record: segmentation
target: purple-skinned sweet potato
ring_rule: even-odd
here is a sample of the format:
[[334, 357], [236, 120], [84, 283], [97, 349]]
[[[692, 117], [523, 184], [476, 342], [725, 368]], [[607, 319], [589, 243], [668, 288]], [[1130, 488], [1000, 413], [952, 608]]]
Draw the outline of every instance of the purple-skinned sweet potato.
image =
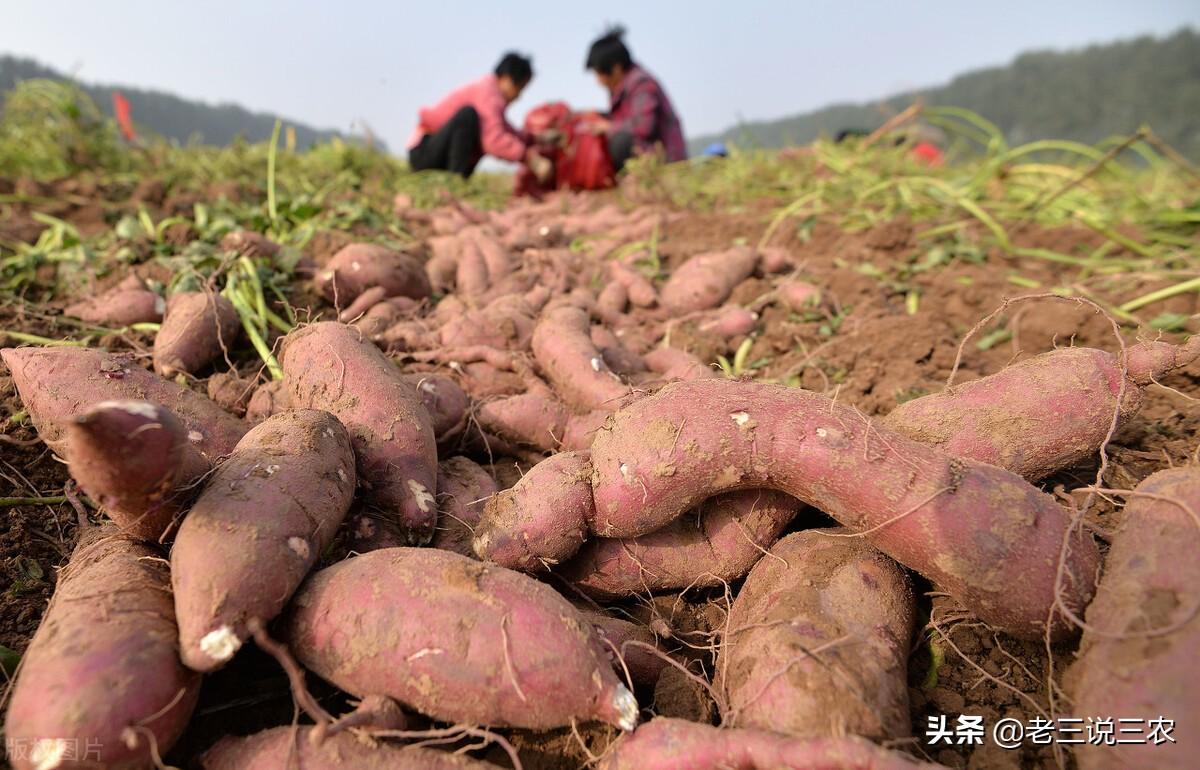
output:
[[123, 532], [144, 540], [161, 541], [166, 537], [194, 494], [195, 482], [211, 468], [211, 464], [196, 451], [189, 440], [187, 428], [165, 407], [147, 401], [101, 401], [66, 424], [68, 466], [70, 473], [83, 491], [94, 499]]
[[1200, 547], [1200, 473], [1194, 465], [1160, 471], [1143, 480], [1126, 499], [1124, 522], [1113, 538], [1095, 600], [1089, 606], [1078, 658], [1065, 679], [1073, 699], [1073, 715], [1080, 719], [1172, 719], [1174, 741], [1149, 741], [1150, 726], [1145, 728], [1147, 738], [1117, 745], [1087, 745], [1076, 747], [1080, 770], [1150, 767], [1171, 770], [1194, 767], [1196, 758], [1184, 741], [1200, 727], [1200, 672], [1194, 662], [1200, 643], [1199, 593], [1195, 555]]
[[486, 500], [499, 491], [497, 483], [485, 469], [466, 457], [455, 456], [439, 463], [438, 480], [438, 496], [439, 518], [437, 529], [429, 546], [451, 551], [474, 558], [472, 543], [475, 527], [482, 515]]
[[736, 286], [752, 274], [757, 264], [757, 256], [753, 249], [743, 246], [738, 246], [724, 251], [703, 253], [693, 257], [676, 269], [662, 287], [659, 294], [662, 305], [673, 313], [678, 314], [715, 308], [726, 301]]
[[291, 410], [275, 415], [251, 429], [213, 474], [181, 525], [171, 553], [171, 572], [183, 663], [194, 670], [208, 673], [227, 663], [250, 635], [249, 622], [254, 619], [264, 624], [276, 617], [322, 553], [329, 546], [353, 499], [356, 480], [354, 459], [347, 430], [330, 413], [314, 410]]
[[[421, 299], [431, 296], [431, 288], [423, 266], [412, 256], [374, 244], [352, 243], [339, 250], [316, 276], [317, 290], [340, 309], [349, 307], [362, 294], [375, 286], [383, 290], [380, 298], [399, 296]], [[362, 306], [360, 313], [368, 308]]]
[[1200, 351], [1200, 334], [1181, 347], [1162, 342], [1141, 343], [1126, 349], [1127, 376], [1123, 379], [1119, 356], [1092, 348], [1067, 348], [1048, 352], [1013, 365], [991, 375], [955, 385], [943, 392], [914, 399], [898, 406], [882, 422], [909, 437], [956, 455], [1005, 468], [1033, 481], [1073, 465], [1097, 453], [1111, 427], [1123, 384], [1118, 425], [1124, 423], [1141, 408], [1143, 386], [1194, 360]]
[[731, 607], [725, 633], [715, 665], [727, 710], [725, 726], [751, 727], [802, 738], [824, 738], [850, 734], [880, 740], [904, 738], [910, 731], [907, 667], [915, 606], [912, 589], [905, 570], [860, 538], [847, 537], [844, 529], [810, 529], [790, 535], [777, 543], [750, 572]]
[[274, 257], [281, 248], [279, 244], [260, 233], [248, 230], [236, 230], [225, 235], [221, 240], [219, 245], [222, 250], [231, 251], [247, 256], [256, 257]]
[[306, 726], [282, 726], [243, 737], [225, 737], [205, 753], [200, 761], [201, 770], [357, 770], [500, 770], [496, 765], [451, 753], [413, 746], [397, 746], [344, 732], [325, 738], [318, 746], [313, 739], [313, 728]]
[[644, 354], [643, 359], [652, 371], [659, 375], [664, 379], [677, 379], [684, 380], [708, 378], [713, 378], [717, 376], [713, 368], [707, 365], [693, 354], [675, 348], [661, 347]]
[[454, 380], [446, 376], [427, 372], [403, 374], [403, 379], [414, 387], [431, 418], [433, 429], [439, 446], [448, 446], [461, 435], [466, 426], [471, 406], [470, 398]]
[[152, 749], [164, 754], [184, 730], [198, 698], [200, 677], [180, 664], [177, 651], [177, 634], [167, 566], [159, 551], [107, 526], [84, 533], [67, 567], [59, 573], [56, 590], [39, 627], [23, 657], [6, 715], [5, 732], [15, 770], [49, 770], [68, 767], [107, 768], [153, 768]]
[[[658, 530], [715, 493], [748, 488], [776, 488], [824, 511], [898, 561], [919, 572], [991, 624], [1021, 638], [1040, 638], [1056, 604], [1056, 574], [1070, 515], [1050, 497], [1009, 471], [948, 455], [907, 438], [823, 396], [782, 386], [727, 380], [677, 382], [618, 411], [595, 438], [591, 447], [593, 508], [590, 531], [605, 537], [634, 537]], [[1100, 557], [1091, 536], [1081, 533], [1071, 540], [1060, 599], [1078, 612], [1090, 600]], [[579, 481], [580, 489], [554, 488], [554, 499], [582, 496], [586, 482]], [[1054, 617], [1051, 630], [1054, 639], [1069, 635], [1071, 628]], [[514, 511], [505, 518], [522, 523], [537, 514]], [[539, 554], [542, 544], [524, 542], [524, 550]], [[542, 529], [518, 529], [524, 536]], [[541, 501], [529, 500], [533, 512]]]
[[623, 398], [629, 394], [629, 388], [610, 370], [603, 357], [590, 338], [590, 325], [587, 311], [567, 304], [544, 310], [533, 333], [532, 348], [539, 365], [561, 399], [570, 406], [580, 411], [589, 411], [595, 409], [615, 409]]
[[8, 367], [23, 404], [40, 437], [52, 451], [70, 461], [65, 431], [69, 422], [99, 402], [119, 400], [142, 400], [167, 407], [183, 424], [193, 448], [210, 463], [231, 451], [249, 426], [226, 412], [206, 397], [162, 378], [140, 367], [129, 356], [107, 353], [92, 349], [67, 347], [47, 348], [26, 347], [3, 349], [0, 356]]
[[659, 646], [655, 635], [648, 626], [620, 618], [602, 610], [576, 605], [581, 614], [593, 625], [602, 641], [619, 676], [624, 680], [624, 673], [627, 669], [632, 683], [639, 688], [653, 688], [664, 668], [670, 665], [665, 658], [668, 653], [657, 654], [641, 645]]
[[280, 360], [289, 394], [294, 406], [326, 410], [336, 416], [350, 432], [357, 461], [360, 481], [367, 487], [369, 499], [391, 515], [413, 543], [429, 542], [436, 522], [436, 438], [430, 416], [415, 389], [403, 379], [399, 369], [375, 345], [361, 339], [355, 328], [335, 322], [322, 322], [295, 329], [285, 338]]
[[248, 402], [245, 416], [247, 421], [251, 423], [257, 423], [277, 413], [290, 408], [290, 397], [282, 380], [272, 380], [260, 385], [255, 389]]
[[306, 668], [352, 695], [383, 694], [440, 721], [542, 729], [564, 726], [574, 721], [602, 721], [629, 730], [637, 723], [637, 705], [631, 693], [618, 681], [590, 624], [561, 596], [533, 578], [440, 549], [392, 548], [357, 556], [315, 573], [297, 593], [285, 631], [290, 650]]
[[240, 318], [232, 303], [227, 298], [215, 293], [201, 291], [176, 293], [168, 300], [162, 324], [155, 338], [153, 349], [153, 366], [158, 374], [170, 378], [180, 373], [193, 374], [220, 357], [233, 347], [241, 328]]
[[588, 451], [571, 451], [554, 455], [535, 466], [538, 473], [527, 475], [513, 487], [502, 491], [488, 500], [482, 517], [476, 526], [473, 550], [478, 557], [511, 569], [541, 571], [551, 567], [574, 554], [584, 541], [588, 521], [593, 518], [592, 497], [587, 481], [591, 473]]
[[162, 297], [148, 289], [139, 277], [131, 274], [112, 289], [100, 295], [71, 304], [64, 309], [64, 314], [92, 323], [123, 326], [139, 323], [161, 321], [165, 310], [165, 303]]
[[720, 728], [685, 720], [660, 717], [644, 724], [632, 734], [624, 737], [606, 754], [597, 766], [597, 770], [947, 770], [941, 765], [919, 762], [910, 756], [887, 750], [864, 739], [851, 736], [825, 739], [800, 739], [748, 728]]
[[556, 573], [590, 596], [598, 598], [618, 598], [686, 588], [719, 586], [744, 576], [773, 544], [802, 506], [790, 495], [768, 490], [744, 490], [716, 496], [705, 501], [692, 512], [651, 533], [628, 539], [592, 538], [584, 543], [576, 555], [556, 569]]

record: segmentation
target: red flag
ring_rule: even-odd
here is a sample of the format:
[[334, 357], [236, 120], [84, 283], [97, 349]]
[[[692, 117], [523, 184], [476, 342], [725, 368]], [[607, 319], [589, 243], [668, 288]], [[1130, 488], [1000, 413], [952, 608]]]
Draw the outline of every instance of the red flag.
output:
[[127, 99], [119, 91], [112, 91], [112, 97], [115, 117], [122, 135], [128, 141], [133, 142], [137, 141], [137, 136], [132, 119], [130, 105]]

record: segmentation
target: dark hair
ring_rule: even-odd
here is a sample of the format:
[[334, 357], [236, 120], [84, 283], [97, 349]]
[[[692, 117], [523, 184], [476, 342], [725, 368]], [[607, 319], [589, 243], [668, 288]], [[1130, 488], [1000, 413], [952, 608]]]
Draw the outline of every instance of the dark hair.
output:
[[530, 59], [514, 52], [507, 52], [496, 66], [494, 72], [497, 77], [508, 76], [516, 86], [523, 86], [529, 83], [534, 75]]
[[630, 52], [622, 40], [625, 31], [622, 26], [611, 27], [602, 37], [593, 42], [589, 50], [585, 64], [585, 70], [592, 70], [605, 75], [611, 74], [614, 68], [619, 65], [626, 70], [630, 69], [633, 64]]
[[835, 137], [835, 142], [840, 144], [848, 139], [855, 138], [861, 138], [866, 137], [870, 134], [866, 130], [854, 128], [843, 129], [838, 132]]

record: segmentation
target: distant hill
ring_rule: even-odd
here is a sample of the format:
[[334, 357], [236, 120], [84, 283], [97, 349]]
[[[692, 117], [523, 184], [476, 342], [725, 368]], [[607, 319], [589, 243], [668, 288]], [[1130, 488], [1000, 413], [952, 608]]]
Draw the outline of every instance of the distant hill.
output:
[[[212, 105], [163, 92], [122, 86], [94, 85], [76, 82], [108, 116], [112, 115], [112, 91], [119, 90], [129, 101], [134, 121], [139, 127], [170, 140], [185, 144], [191, 141], [213, 145], [226, 145], [240, 136], [249, 141], [269, 140], [276, 119], [275, 115], [250, 111], [236, 104]], [[33, 60], [3, 55], [0, 59], [0, 92], [9, 90], [17, 81], [38, 78], [74, 80]], [[285, 118], [285, 124], [295, 128], [297, 147], [302, 148], [337, 137], [346, 138], [341, 132], [319, 129]]]
[[743, 146], [776, 147], [810, 142], [822, 134], [834, 135], [841, 129], [873, 129], [882, 123], [886, 115], [904, 108], [920, 95], [926, 105], [951, 105], [972, 109], [998, 125], [1012, 145], [1043, 138], [1064, 138], [1093, 143], [1114, 135], [1131, 133], [1143, 123], [1149, 123], [1157, 134], [1189, 157], [1200, 160], [1200, 32], [1185, 28], [1164, 38], [1144, 37], [1064, 52], [1040, 51], [1021, 54], [1008, 66], [976, 70], [957, 77], [945, 85], [899, 94], [877, 102], [833, 105], [819, 110], [770, 121], [745, 123], [719, 134], [693, 138], [691, 143], [694, 153], [715, 140], [733, 142]]

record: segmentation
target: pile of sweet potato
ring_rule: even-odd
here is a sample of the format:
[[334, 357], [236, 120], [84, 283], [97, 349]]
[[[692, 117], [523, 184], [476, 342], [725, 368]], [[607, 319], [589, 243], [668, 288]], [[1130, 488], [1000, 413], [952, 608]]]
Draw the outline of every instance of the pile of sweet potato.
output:
[[[1076, 515], [1034, 482], [1097, 454], [1116, 426], [1136, 415], [1144, 386], [1197, 358], [1198, 344], [1139, 343], [1119, 355], [1085, 348], [1060, 349], [905, 404], [879, 421], [817, 392], [734, 378], [675, 342], [688, 327], [730, 356], [757, 327], [767, 303], [802, 313], [825, 301], [782, 250], [719, 246], [664, 269], [655, 247], [674, 217], [649, 208], [632, 215], [609, 205], [590, 211], [570, 196], [487, 213], [456, 203], [431, 213], [404, 211], [428, 235], [406, 252], [367, 242], [348, 245], [315, 271], [313, 319], [276, 340], [277, 378], [230, 367], [247, 348], [238, 309], [217, 291], [176, 292], [166, 304], [136, 280], [120, 284], [114, 301], [140, 321], [166, 310], [149, 359], [88, 348], [9, 348], [1, 352], [34, 427], [108, 521], [84, 530], [13, 687], [5, 736], [31, 747], [17, 768], [152, 768], [187, 728], [203, 680], [256, 642], [288, 669], [305, 724], [220, 740], [200, 761], [202, 767], [488, 767], [486, 762], [402, 743], [423, 733], [401, 729], [415, 717], [436, 727], [424, 737], [569, 728], [592, 721], [629, 733], [608, 745], [601, 768], [884, 768], [917, 766], [917, 760], [877, 745], [910, 736], [906, 665], [918, 632], [917, 575], [1001, 633], [1063, 643], [1086, 631], [1071, 681], [1077, 714], [1161, 710], [1186, 727], [1200, 721], [1200, 692], [1187, 659], [1200, 633], [1188, 550], [1200, 536], [1200, 475], [1188, 468], [1157, 475], [1129, 494], [1128, 521], [1106, 559]], [[638, 598], [695, 591], [728, 602], [706, 645], [685, 642]], [[694, 685], [705, 707], [683, 720], [655, 709], [656, 693], [672, 679]], [[336, 714], [307, 691], [303, 670], [363, 704], [351, 714]], [[223, 245], [249, 259], [270, 260], [277, 245], [247, 232]], [[748, 278], [769, 287], [751, 306], [733, 301]], [[1081, 753], [1081, 767], [1118, 766], [1111, 751]], [[107, 319], [103, 297], [71, 311], [85, 318]], [[68, 753], [85, 739], [100, 745], [88, 765]]]

